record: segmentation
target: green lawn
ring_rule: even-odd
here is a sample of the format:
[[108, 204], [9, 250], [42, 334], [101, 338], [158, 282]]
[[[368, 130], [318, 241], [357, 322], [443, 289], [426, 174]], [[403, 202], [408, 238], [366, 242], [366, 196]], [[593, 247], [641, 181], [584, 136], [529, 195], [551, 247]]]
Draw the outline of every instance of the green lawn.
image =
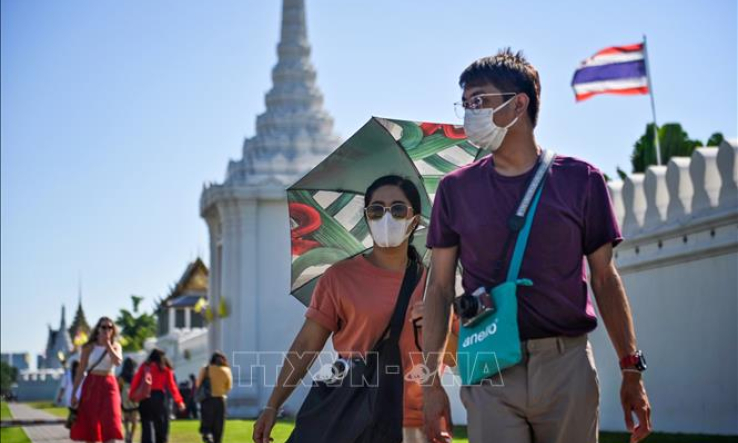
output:
[[[647, 439], [646, 443], [736, 443], [736, 437], [731, 437], [679, 434], [654, 434]], [[170, 431], [170, 441], [180, 443], [200, 443], [201, 439], [198, 433], [199, 422], [195, 420], [176, 420], [171, 422]], [[254, 420], [229, 419], [226, 424], [224, 443], [239, 443], [250, 442], [253, 428]], [[20, 428], [5, 428], [1, 430], [1, 443], [29, 443], [28, 439]], [[294, 425], [293, 420], [282, 420], [276, 425], [272, 435], [276, 443], [286, 441]], [[50, 402], [30, 402], [32, 406], [60, 417], [66, 417], [67, 412], [65, 408], [56, 407]], [[600, 443], [625, 443], [629, 441], [629, 435], [624, 433], [600, 433]], [[454, 442], [468, 442], [466, 435], [466, 428], [462, 426], [456, 426], [454, 434]], [[7, 406], [4, 402], [0, 404], [0, 413], [3, 419], [10, 418], [10, 414]], [[138, 426], [134, 441], [140, 441], [140, 426]]]
[[0, 429], [0, 441], [3, 443], [31, 443], [30, 439], [26, 435], [22, 428], [18, 427], [11, 428], [4, 428]]
[[6, 402], [4, 401], [0, 401], [0, 420], [5, 420], [10, 419], [13, 417], [12, 416]]
[[[732, 437], [675, 434], [655, 434], [646, 439], [646, 443], [736, 443], [736, 438]], [[201, 441], [197, 432], [199, 422], [192, 420], [179, 420], [171, 422], [171, 433], [170, 440], [179, 443], [197, 443]], [[237, 443], [250, 442], [254, 421], [230, 419], [226, 425], [224, 443]], [[277, 424], [272, 435], [276, 443], [284, 442], [288, 437], [294, 424], [292, 421], [282, 421]], [[630, 435], [623, 433], [602, 433], [600, 437], [600, 443], [628, 443]], [[463, 443], [468, 443], [465, 427], [457, 426], [454, 433], [454, 442]], [[134, 441], [139, 441], [137, 436]]]
[[[30, 443], [30, 441], [21, 427], [14, 427], [12, 428], [4, 428], [0, 429], [0, 442], [5, 443]], [[13, 419], [6, 402], [2, 402], [0, 402], [0, 419], [5, 420]]]

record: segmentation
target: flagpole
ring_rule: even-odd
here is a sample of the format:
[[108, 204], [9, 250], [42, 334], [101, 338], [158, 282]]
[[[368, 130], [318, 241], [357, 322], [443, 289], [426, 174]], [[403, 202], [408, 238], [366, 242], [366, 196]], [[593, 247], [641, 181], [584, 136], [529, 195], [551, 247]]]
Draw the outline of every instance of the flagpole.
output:
[[658, 128], [656, 116], [653, 88], [650, 72], [646, 36], [644, 33], [643, 37], [643, 41], [645, 65], [647, 78], [647, 83], [650, 97], [654, 126], [654, 137], [657, 165], [661, 165], [662, 163], [660, 146], [658, 132]]

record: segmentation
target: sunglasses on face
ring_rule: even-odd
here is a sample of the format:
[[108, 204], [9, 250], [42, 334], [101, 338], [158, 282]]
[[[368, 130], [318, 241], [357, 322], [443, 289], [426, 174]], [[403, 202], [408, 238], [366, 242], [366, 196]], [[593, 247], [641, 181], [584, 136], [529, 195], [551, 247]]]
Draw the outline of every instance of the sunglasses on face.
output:
[[386, 212], [390, 212], [391, 216], [396, 219], [406, 219], [410, 213], [411, 215], [412, 208], [404, 204], [397, 203], [389, 207], [383, 206], [379, 204], [374, 204], [370, 205], [365, 208], [365, 214], [369, 220], [377, 220], [382, 218]]
[[113, 328], [113, 326], [111, 325], [104, 325], [100, 326], [100, 329], [103, 330], [112, 330]]

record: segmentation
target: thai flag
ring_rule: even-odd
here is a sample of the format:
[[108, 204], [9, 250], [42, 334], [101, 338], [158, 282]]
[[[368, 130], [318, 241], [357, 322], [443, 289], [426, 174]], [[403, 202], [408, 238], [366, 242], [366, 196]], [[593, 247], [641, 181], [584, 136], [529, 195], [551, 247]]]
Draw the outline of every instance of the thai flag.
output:
[[649, 93], [644, 43], [607, 48], [598, 52], [591, 57], [583, 61], [574, 74], [572, 84], [576, 97], [576, 101], [582, 101], [598, 94], [615, 94], [626, 95], [645, 94]]

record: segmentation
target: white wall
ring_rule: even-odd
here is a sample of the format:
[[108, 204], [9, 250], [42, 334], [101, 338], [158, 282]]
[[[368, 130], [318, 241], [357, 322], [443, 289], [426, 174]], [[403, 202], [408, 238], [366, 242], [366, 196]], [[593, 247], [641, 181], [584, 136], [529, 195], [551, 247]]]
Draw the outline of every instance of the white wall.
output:
[[[200, 368], [208, 362], [210, 357], [208, 346], [208, 331], [204, 328], [194, 328], [192, 329], [178, 329], [164, 336], [158, 338], [156, 342], [156, 346], [165, 351], [173, 366], [177, 383], [187, 380], [190, 374], [198, 374]], [[148, 356], [148, 352], [143, 358], [144, 360]]]
[[[738, 434], [738, 197], [735, 192], [738, 169], [735, 159], [738, 146], [735, 141], [716, 148], [700, 148], [689, 158], [673, 158], [666, 167], [651, 167], [644, 176], [628, 177], [624, 183], [610, 183], [611, 193], [626, 235], [626, 241], [616, 249], [618, 265], [631, 303], [639, 346], [646, 354], [649, 366], [644, 378], [653, 410], [653, 423], [657, 431], [720, 434]], [[607, 430], [624, 430], [623, 415], [619, 400], [620, 377], [616, 357], [602, 324], [591, 336], [598, 366], [601, 390], [601, 426]]]
[[38, 370], [20, 370], [16, 385], [13, 389], [17, 396], [19, 401], [32, 401], [47, 400], [51, 401], [55, 400], [58, 393], [62, 377], [64, 373], [64, 369], [42, 369]]

